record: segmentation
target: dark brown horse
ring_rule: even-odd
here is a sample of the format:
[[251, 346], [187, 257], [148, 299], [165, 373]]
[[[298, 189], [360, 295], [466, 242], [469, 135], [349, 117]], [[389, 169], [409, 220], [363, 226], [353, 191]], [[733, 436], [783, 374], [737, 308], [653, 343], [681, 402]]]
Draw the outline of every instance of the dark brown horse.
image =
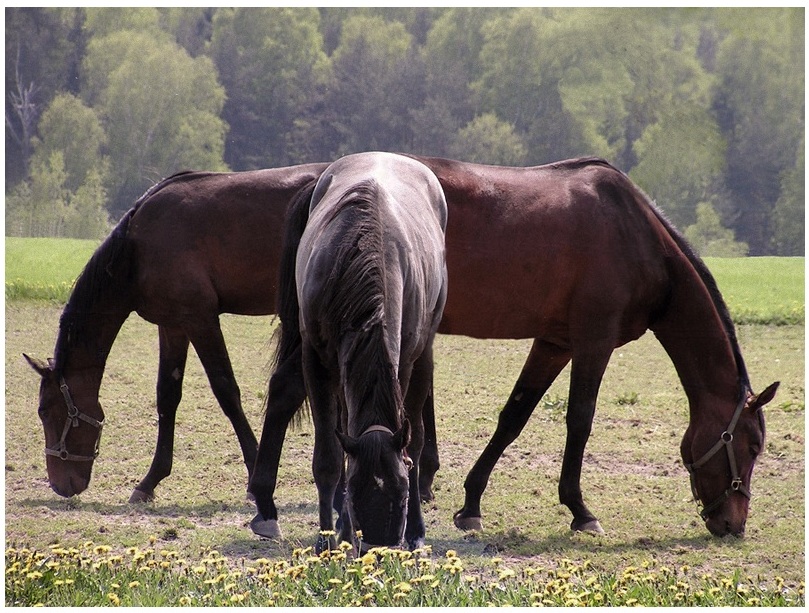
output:
[[[529, 168], [509, 168], [417, 157], [436, 174], [445, 192], [450, 216], [446, 239], [449, 292], [439, 332], [483, 338], [535, 339], [529, 357], [500, 417], [494, 435], [465, 480], [465, 504], [454, 517], [460, 529], [481, 528], [480, 499], [501, 452], [518, 436], [542, 396], [567, 363], [572, 363], [565, 448], [558, 497], [573, 513], [572, 529], [601, 532], [599, 521], [584, 504], [580, 483], [584, 451], [590, 433], [600, 383], [613, 350], [651, 329], [672, 359], [690, 404], [690, 420], [680, 448], [708, 529], [715, 535], [742, 534], [745, 528], [753, 466], [764, 440], [763, 405], [774, 398], [776, 383], [754, 396], [728, 310], [708, 269], [680, 235], [628, 177], [601, 159], [586, 158]], [[250, 490], [256, 498], [259, 513], [252, 525], [257, 534], [277, 535], [277, 513], [272, 499], [285, 429], [303, 399], [297, 359], [281, 362], [271, 380], [267, 414]], [[430, 456], [431, 444], [426, 444], [420, 469], [429, 476], [437, 465], [437, 456]], [[427, 442], [435, 425], [426, 420], [433, 414], [428, 406], [424, 410]]]
[[40, 376], [39, 413], [45, 432], [48, 475], [52, 489], [62, 496], [73, 496], [87, 488], [98, 447], [104, 416], [98, 397], [107, 357], [118, 331], [132, 311], [158, 326], [160, 359], [157, 386], [158, 440], [151, 468], [130, 497], [133, 502], [152, 499], [156, 485], [171, 472], [176, 409], [181, 399], [183, 376], [189, 343], [193, 344], [220, 405], [234, 426], [249, 473], [254, 464], [258, 444], [242, 410], [240, 395], [219, 324], [219, 313], [258, 315], [274, 313], [283, 224], [289, 200], [305, 185], [315, 181], [327, 164], [314, 164], [287, 168], [236, 173], [182, 173], [166, 179], [148, 191], [123, 218], [92, 257], [78, 279], [62, 315], [53, 359], [47, 363], [25, 357]]
[[[432, 345], [446, 298], [446, 273], [444, 242], [447, 214], [445, 198], [436, 177], [423, 165], [411, 158], [387, 153], [372, 152], [345, 156], [326, 168], [309, 197], [294, 205], [289, 215], [291, 240], [286, 240], [280, 275], [281, 359], [291, 351], [300, 356], [315, 429], [313, 472], [318, 494], [321, 535], [334, 529], [332, 506], [343, 471], [343, 449], [347, 455], [346, 494], [342, 538], [353, 541], [355, 531], [361, 531], [364, 546], [399, 546], [405, 538], [411, 549], [423, 544], [425, 530], [421, 514], [418, 487], [418, 461], [423, 443], [421, 412], [432, 375]], [[296, 235], [298, 218], [307, 220], [302, 233]], [[425, 376], [410, 377], [415, 370]], [[319, 539], [318, 550], [326, 545]]]

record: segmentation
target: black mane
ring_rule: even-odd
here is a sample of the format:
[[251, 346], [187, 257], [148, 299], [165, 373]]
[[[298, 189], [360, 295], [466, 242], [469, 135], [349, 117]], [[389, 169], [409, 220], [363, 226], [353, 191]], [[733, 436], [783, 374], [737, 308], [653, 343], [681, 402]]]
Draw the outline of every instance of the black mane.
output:
[[322, 289], [320, 303], [323, 309], [320, 319], [323, 323], [321, 335], [330, 339], [353, 339], [341, 357], [346, 371], [342, 374], [347, 396], [352, 394], [357, 406], [366, 408], [357, 418], [356, 426], [360, 432], [371, 425], [380, 424], [396, 430], [401, 426], [403, 402], [396, 372], [385, 343], [385, 271], [383, 241], [384, 228], [378, 212], [378, 187], [373, 181], [363, 181], [342, 195], [334, 210], [334, 218], [340, 217], [342, 236], [334, 254], [332, 272]]
[[121, 306], [116, 312], [126, 309], [132, 310], [125, 303], [128, 297], [127, 287], [134, 274], [134, 267], [131, 262], [131, 251], [127, 236], [129, 224], [138, 207], [138, 203], [122, 217], [113, 230], [93, 254], [76, 280], [70, 296], [60, 318], [59, 329], [54, 356], [55, 360], [54, 370], [62, 373], [69, 350], [89, 341], [89, 331], [94, 319], [105, 316], [110, 305], [102, 305], [102, 300], [107, 297], [121, 302]]

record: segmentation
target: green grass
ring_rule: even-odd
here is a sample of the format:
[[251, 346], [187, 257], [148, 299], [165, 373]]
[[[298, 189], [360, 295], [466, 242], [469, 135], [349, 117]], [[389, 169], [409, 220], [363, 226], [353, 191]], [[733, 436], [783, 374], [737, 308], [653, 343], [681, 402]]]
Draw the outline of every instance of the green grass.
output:
[[[441, 466], [435, 484], [436, 501], [423, 507], [431, 566], [419, 571], [436, 577], [428, 582], [397, 561], [384, 568], [384, 577], [409, 582], [413, 590], [374, 591], [377, 604], [531, 603], [531, 595], [555, 591], [551, 598], [587, 591], [611, 604], [665, 604], [683, 592], [686, 604], [793, 604], [803, 603], [805, 511], [805, 369], [804, 326], [742, 326], [737, 331], [755, 391], [775, 380], [782, 381], [776, 400], [766, 407], [767, 444], [754, 472], [750, 514], [745, 539], [715, 539], [708, 534], [691, 499], [688, 477], [679, 457], [679, 441], [687, 425], [687, 402], [670, 361], [651, 333], [615, 351], [605, 376], [581, 480], [585, 499], [607, 532], [602, 537], [570, 533], [570, 512], [558, 503], [557, 488], [565, 436], [564, 413], [570, 369], [564, 371], [495, 468], [482, 501], [484, 529], [471, 535], [457, 531], [451, 515], [462, 505], [464, 477], [487, 442], [530, 348], [530, 341], [485, 341], [440, 335], [436, 342], [436, 419]], [[39, 379], [21, 357], [22, 351], [39, 358], [51, 356], [61, 308], [51, 303], [17, 300], [6, 306], [5, 527], [8, 568], [18, 561], [26, 575], [6, 579], [6, 595], [30, 604], [143, 604], [268, 604], [276, 592], [291, 603], [346, 603], [365, 596], [370, 585], [326, 596], [328, 579], [349, 580], [352, 560], [313, 563], [295, 553], [312, 545], [317, 534], [316, 494], [311, 473], [313, 429], [309, 421], [286, 435], [276, 496], [284, 539], [258, 540], [247, 526], [256, 510], [245, 498], [246, 473], [231, 426], [218, 407], [198, 359], [190, 355], [177, 422], [174, 469], [148, 505], [129, 505], [126, 499], [149, 466], [156, 438], [155, 379], [157, 364], [157, 328], [134, 315], [124, 325], [109, 356], [100, 398], [107, 419], [89, 490], [70, 500], [60, 499], [47, 486], [42, 427], [36, 415]], [[249, 422], [260, 432], [273, 326], [271, 318], [223, 316], [223, 327]], [[90, 561], [76, 572], [53, 549], [78, 550]], [[134, 563], [129, 548], [136, 548], [161, 568], [154, 576]], [[441, 569], [450, 551], [456, 552], [463, 570], [458, 577]], [[65, 564], [64, 575], [48, 568], [47, 562]], [[298, 576], [259, 578], [273, 570]], [[224, 558], [218, 571], [203, 560]], [[170, 563], [172, 575], [161, 574], [163, 561]], [[64, 581], [84, 581], [81, 592]]]
[[[736, 324], [790, 325], [803, 323], [805, 316], [804, 292], [805, 284], [804, 258], [785, 258], [764, 257], [760, 258], [709, 258], [705, 261], [714, 274]], [[27, 299], [46, 300], [62, 304], [67, 301], [74, 281], [99, 243], [95, 241], [68, 239], [52, 239], [6, 238], [6, 279], [5, 290], [6, 300]]]
[[803, 323], [805, 318], [805, 259], [796, 257], [787, 258], [765, 257], [754, 258], [706, 258], [706, 262], [714, 276], [736, 324], [753, 324], [786, 325]]
[[74, 281], [100, 243], [92, 240], [5, 237], [5, 299], [26, 299], [45, 300], [62, 303], [67, 301]]
[[156, 548], [154, 538], [148, 546], [121, 550], [86, 542], [80, 548], [55, 545], [44, 551], [6, 549], [6, 606], [274, 606], [295, 607], [346, 606], [556, 606], [804, 606], [805, 584], [791, 590], [776, 580], [774, 589], [762, 589], [759, 581], [740, 572], [724, 577], [692, 572], [689, 567], [670, 568], [651, 559], [638, 566], [626, 565], [616, 572], [598, 572], [589, 563], [579, 564], [564, 558], [552, 567], [527, 565], [520, 567], [494, 557], [485, 568], [469, 569], [454, 549], [435, 557], [429, 547], [410, 552], [384, 548], [359, 556], [352, 556], [349, 545], [314, 556], [311, 547], [295, 549], [288, 559], [272, 560], [264, 558], [236, 564], [213, 549], [193, 560], [173, 548]]

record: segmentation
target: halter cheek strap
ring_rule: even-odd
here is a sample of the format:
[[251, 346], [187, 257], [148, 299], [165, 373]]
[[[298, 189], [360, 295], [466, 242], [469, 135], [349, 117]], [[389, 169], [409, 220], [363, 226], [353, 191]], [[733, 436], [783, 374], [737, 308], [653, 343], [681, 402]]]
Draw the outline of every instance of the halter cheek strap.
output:
[[[67, 408], [67, 416], [61, 437], [59, 441], [54, 447], [50, 448], [46, 447], [44, 451], [46, 455], [54, 456], [66, 461], [92, 461], [96, 459], [99, 454], [99, 446], [101, 433], [104, 423], [82, 412], [78, 409], [73, 401], [68, 387], [63, 377], [60, 377], [60, 389], [64, 398]], [[71, 428], [75, 428], [79, 426], [79, 419], [98, 429], [98, 434], [92, 456], [87, 456], [72, 454], [67, 451], [66, 440], [68, 434]]]
[[738, 492], [750, 500], [751, 494], [749, 490], [743, 483], [739, 473], [732, 444], [734, 431], [747, 400], [746, 394], [743, 393], [742, 397], [727, 428], [721, 435], [719, 440], [698, 460], [690, 464], [686, 463], [685, 466], [689, 473], [692, 491], [695, 501], [700, 502], [696, 486], [696, 470], [704, 465], [724, 447], [727, 453], [731, 476], [731, 482], [728, 488], [715, 500], [700, 510], [700, 515], [705, 522], [711, 513], [717, 509], [734, 492]]

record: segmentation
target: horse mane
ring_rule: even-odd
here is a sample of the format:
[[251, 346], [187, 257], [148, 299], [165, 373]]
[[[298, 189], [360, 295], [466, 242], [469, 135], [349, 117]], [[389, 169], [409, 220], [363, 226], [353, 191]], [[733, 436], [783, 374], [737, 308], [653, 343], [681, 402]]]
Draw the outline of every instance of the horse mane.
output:
[[751, 389], [749, 376], [738, 341], [733, 321], [726, 303], [719, 289], [715, 279], [705, 263], [682, 234], [670, 221], [660, 209], [639, 187], [629, 180], [622, 171], [614, 169], [625, 177], [630, 183], [642, 202], [646, 204], [655, 217], [664, 228], [697, 273], [709, 294], [731, 345], [742, 387], [742, 394]]
[[90, 326], [98, 315], [99, 301], [105, 296], [117, 293], [123, 302], [128, 299], [125, 287], [134, 275], [134, 267], [131, 261], [131, 246], [127, 238], [129, 224], [138, 207], [137, 203], [133, 208], [127, 211], [113, 230], [95, 251], [74, 283], [73, 289], [60, 317], [59, 330], [54, 355], [54, 370], [62, 373], [69, 350], [88, 340]]
[[128, 228], [132, 218], [144, 203], [169, 185], [181, 180], [189, 179], [205, 173], [186, 170], [173, 174], [147, 189], [136, 201], [132, 208], [125, 213], [112, 231], [93, 254], [75, 281], [69, 298], [61, 315], [54, 357], [55, 361], [54, 369], [60, 373], [63, 369], [70, 350], [89, 340], [89, 326], [93, 323], [92, 319], [99, 315], [100, 301], [106, 296], [114, 296], [125, 303], [128, 299], [127, 286], [134, 277], [134, 264], [131, 258], [131, 246], [127, 239]]
[[403, 400], [397, 374], [385, 341], [385, 270], [383, 237], [384, 229], [377, 204], [379, 197], [379, 187], [373, 180], [359, 182], [341, 196], [333, 211], [332, 222], [339, 216], [343, 231], [335, 253], [332, 271], [320, 291], [322, 334], [328, 339], [351, 339], [339, 349], [342, 368], [342, 382], [347, 397], [351, 397], [356, 405], [370, 409], [357, 417], [356, 427], [361, 431], [374, 424], [385, 425], [396, 431], [401, 425]]

